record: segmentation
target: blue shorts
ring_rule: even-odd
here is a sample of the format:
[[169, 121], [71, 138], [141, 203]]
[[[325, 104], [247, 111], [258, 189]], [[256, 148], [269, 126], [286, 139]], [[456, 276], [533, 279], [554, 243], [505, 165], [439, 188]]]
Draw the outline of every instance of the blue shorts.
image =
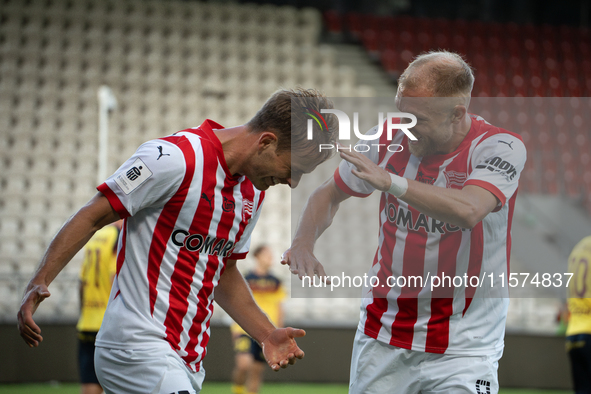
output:
[[252, 354], [254, 360], [260, 362], [266, 363], [261, 346], [254, 340], [250, 336], [243, 334], [236, 338], [234, 342], [234, 349], [236, 353], [247, 353]]
[[97, 333], [95, 332], [78, 332], [78, 355], [79, 373], [80, 383], [85, 384], [99, 384], [95, 371], [94, 363], [95, 341]]
[[571, 369], [573, 382], [576, 393], [591, 393], [591, 334], [579, 334], [566, 337], [567, 345], [566, 344], [567, 350], [571, 364]]

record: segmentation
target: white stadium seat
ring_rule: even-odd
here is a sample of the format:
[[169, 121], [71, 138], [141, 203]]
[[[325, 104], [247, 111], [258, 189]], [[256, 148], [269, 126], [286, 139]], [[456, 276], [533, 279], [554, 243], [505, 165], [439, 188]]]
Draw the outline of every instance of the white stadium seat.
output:
[[[3, 2], [2, 13], [5, 19], [0, 27], [0, 95], [10, 98], [0, 106], [0, 130], [7, 130], [0, 143], [4, 154], [0, 196], [0, 253], [0, 272], [12, 271], [9, 261], [27, 261], [18, 270], [29, 273], [33, 271], [50, 238], [69, 215], [96, 193], [97, 89], [103, 83], [109, 84], [117, 97], [119, 108], [112, 113], [109, 162], [111, 172], [144, 141], [200, 124], [207, 117], [231, 127], [248, 121], [270, 93], [282, 86], [291, 87], [297, 84], [333, 89], [335, 81], [323, 85], [323, 81], [335, 75], [350, 92], [356, 89], [355, 75], [349, 70], [340, 72], [332, 51], [317, 49], [321, 21], [318, 11], [267, 5], [172, 1], [29, 0]], [[289, 231], [284, 222], [289, 213], [287, 189], [274, 203], [273, 214], [259, 224], [260, 230], [277, 248], [286, 247]], [[35, 240], [23, 243], [9, 236], [16, 227]], [[310, 301], [294, 303], [294, 308], [309, 317]], [[71, 317], [77, 315], [77, 306], [68, 304], [59, 316]], [[7, 305], [0, 296], [0, 316]], [[74, 264], [71, 273], [76, 277], [78, 267]]]

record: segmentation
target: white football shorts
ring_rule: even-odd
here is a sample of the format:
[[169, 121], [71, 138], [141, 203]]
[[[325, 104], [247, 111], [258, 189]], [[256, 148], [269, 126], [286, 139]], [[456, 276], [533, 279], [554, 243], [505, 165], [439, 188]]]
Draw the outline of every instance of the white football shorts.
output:
[[497, 376], [498, 362], [503, 352], [490, 356], [476, 356], [436, 354], [409, 350], [383, 343], [368, 336], [358, 330], [355, 337], [351, 365], [349, 394], [382, 394], [386, 393], [423, 394], [449, 393], [460, 394], [497, 394], [499, 389]]
[[148, 350], [126, 350], [95, 347], [95, 367], [97, 377], [106, 394], [149, 394], [198, 394], [201, 390], [205, 374], [203, 366], [195, 373], [188, 369], [178, 354], [171, 348], [166, 349], [161, 347]]

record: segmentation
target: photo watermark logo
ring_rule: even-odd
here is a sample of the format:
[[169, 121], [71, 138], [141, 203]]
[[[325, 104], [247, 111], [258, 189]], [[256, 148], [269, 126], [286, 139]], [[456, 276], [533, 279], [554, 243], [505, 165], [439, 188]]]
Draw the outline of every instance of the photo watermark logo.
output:
[[[351, 140], [351, 122], [349, 116], [343, 111], [335, 109], [321, 109], [319, 112], [309, 108], [305, 109], [311, 112], [305, 112], [313, 119], [308, 119], [307, 124], [307, 140], [313, 140], [313, 123], [315, 120], [321, 130], [328, 129], [327, 123], [322, 114], [328, 113], [333, 114], [337, 117], [339, 125], [339, 141]], [[401, 130], [411, 140], [415, 141], [418, 139], [408, 130], [417, 124], [417, 120], [416, 116], [410, 113], [400, 112], [388, 112], [386, 115], [387, 120], [386, 129], [388, 142], [393, 140], [393, 130]], [[319, 151], [336, 149], [337, 151], [342, 150], [349, 150], [353, 149], [357, 152], [366, 152], [370, 150], [372, 146], [377, 147], [378, 152], [383, 145], [389, 152], [398, 152], [404, 150], [401, 144], [381, 144], [377, 143], [367, 144], [361, 142], [355, 145], [323, 144], [319, 144]], [[379, 140], [382, 135], [384, 129], [380, 126], [377, 133], [370, 135], [362, 134], [359, 130], [359, 112], [353, 112], [353, 131], [356, 137], [363, 141], [370, 141]], [[378, 125], [384, 125], [384, 112], [378, 112]], [[399, 123], [404, 119], [410, 119], [410, 123]], [[399, 122], [397, 123], [393, 122], [396, 118]]]

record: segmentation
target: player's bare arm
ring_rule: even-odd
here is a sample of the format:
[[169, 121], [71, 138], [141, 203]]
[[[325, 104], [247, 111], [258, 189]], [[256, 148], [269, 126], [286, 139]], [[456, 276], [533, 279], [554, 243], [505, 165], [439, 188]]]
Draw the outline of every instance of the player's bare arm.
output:
[[304, 357], [304, 353], [297, 345], [295, 339], [305, 335], [305, 330], [290, 328], [275, 328], [268, 318], [255, 302], [246, 282], [236, 266], [236, 260], [229, 260], [215, 292], [215, 301], [254, 339], [260, 343], [265, 357], [269, 366], [276, 371], [289, 365]]
[[[398, 198], [406, 202], [419, 211], [435, 219], [464, 228], [472, 228], [476, 225], [497, 206], [498, 200], [492, 193], [478, 186], [468, 185], [461, 190], [444, 188], [426, 184], [413, 180], [407, 179], [408, 188], [405, 193]], [[377, 189], [386, 192], [391, 188], [392, 178], [388, 172], [374, 163], [365, 156], [355, 152], [340, 151], [341, 157], [355, 166], [352, 172], [355, 176], [367, 182]]]
[[91, 200], [66, 222], [51, 242], [37, 270], [27, 286], [18, 315], [18, 326], [21, 336], [30, 347], [37, 347], [42, 340], [41, 330], [33, 319], [33, 315], [41, 302], [50, 295], [48, 286], [73, 257], [87, 242], [98, 229], [119, 219], [119, 215], [114, 211], [105, 196], [98, 192]]
[[314, 276], [325, 277], [326, 273], [322, 265], [315, 257], [313, 253], [314, 246], [316, 241], [320, 236], [331, 224], [341, 202], [345, 200], [350, 196], [340, 190], [332, 178], [330, 178], [312, 193], [305, 206], [297, 228], [296, 234], [289, 249], [284, 253], [281, 263], [290, 266], [290, 270], [293, 274], [297, 274], [300, 279], [304, 276]]

